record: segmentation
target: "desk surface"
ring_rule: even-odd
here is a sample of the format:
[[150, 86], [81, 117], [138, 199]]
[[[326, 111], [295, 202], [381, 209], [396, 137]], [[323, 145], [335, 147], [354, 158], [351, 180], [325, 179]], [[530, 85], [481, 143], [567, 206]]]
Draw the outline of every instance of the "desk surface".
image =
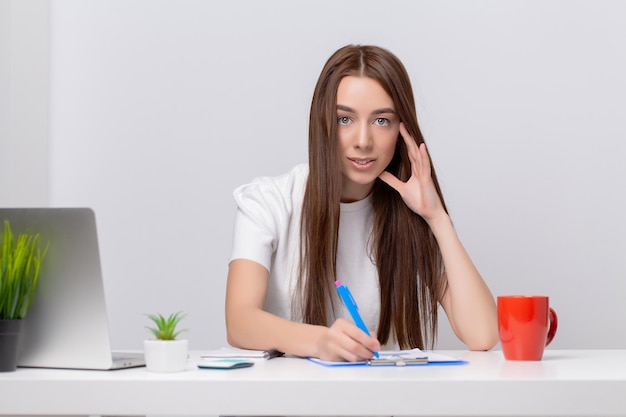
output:
[[325, 367], [303, 359], [279, 358], [255, 363], [254, 367], [234, 370], [200, 370], [195, 367], [198, 352], [193, 352], [186, 372], [167, 374], [152, 373], [143, 368], [114, 371], [88, 371], [20, 368], [16, 372], [0, 373], [0, 415], [7, 415], [326, 415], [501, 416], [505, 415], [546, 416], [626, 416], [626, 350], [547, 350], [541, 362], [516, 362], [504, 360], [501, 351], [482, 352], [446, 351], [441, 352], [467, 360], [470, 364], [449, 366], [437, 365], [405, 367]]

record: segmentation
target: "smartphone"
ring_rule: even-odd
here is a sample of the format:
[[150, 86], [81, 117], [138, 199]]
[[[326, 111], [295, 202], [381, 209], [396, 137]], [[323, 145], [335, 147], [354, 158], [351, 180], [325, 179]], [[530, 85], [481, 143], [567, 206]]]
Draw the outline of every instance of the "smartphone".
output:
[[236, 369], [250, 367], [254, 365], [254, 362], [246, 360], [225, 358], [226, 359], [204, 359], [197, 363], [198, 368], [203, 369]]

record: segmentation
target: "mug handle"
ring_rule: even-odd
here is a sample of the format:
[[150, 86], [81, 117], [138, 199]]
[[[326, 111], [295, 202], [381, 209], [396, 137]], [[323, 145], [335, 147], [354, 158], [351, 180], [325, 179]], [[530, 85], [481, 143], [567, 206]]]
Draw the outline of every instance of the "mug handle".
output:
[[549, 308], [549, 323], [550, 323], [547, 335], [546, 343], [546, 347], [550, 344], [554, 337], [556, 333], [558, 325], [558, 318], [556, 313], [554, 309], [553, 308]]

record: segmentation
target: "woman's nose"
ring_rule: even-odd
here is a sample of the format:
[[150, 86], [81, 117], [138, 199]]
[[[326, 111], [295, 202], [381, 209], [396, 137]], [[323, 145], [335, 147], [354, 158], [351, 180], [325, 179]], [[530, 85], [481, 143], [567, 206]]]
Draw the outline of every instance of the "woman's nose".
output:
[[357, 131], [357, 136], [356, 140], [355, 147], [361, 149], [367, 149], [371, 148], [372, 144], [372, 140], [371, 133], [368, 126], [360, 126], [358, 133]]

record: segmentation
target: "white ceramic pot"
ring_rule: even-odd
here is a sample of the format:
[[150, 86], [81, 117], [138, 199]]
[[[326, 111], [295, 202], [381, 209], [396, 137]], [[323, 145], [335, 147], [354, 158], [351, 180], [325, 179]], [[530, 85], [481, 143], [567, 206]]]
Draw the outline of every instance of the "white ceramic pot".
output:
[[188, 340], [144, 340], [144, 352], [146, 367], [149, 371], [158, 372], [180, 372], [186, 370], [188, 355]]

